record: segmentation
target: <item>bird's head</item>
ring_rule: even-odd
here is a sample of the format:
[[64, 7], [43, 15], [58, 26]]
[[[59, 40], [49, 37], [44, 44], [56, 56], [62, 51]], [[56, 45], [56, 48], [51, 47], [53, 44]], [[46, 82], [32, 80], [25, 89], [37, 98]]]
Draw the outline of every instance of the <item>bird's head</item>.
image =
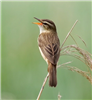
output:
[[52, 31], [56, 32], [56, 27], [53, 21], [46, 19], [39, 19], [35, 17], [34, 16], [35, 19], [39, 21], [40, 22], [35, 22], [33, 23], [38, 25], [40, 29], [40, 33], [42, 33], [44, 31]]

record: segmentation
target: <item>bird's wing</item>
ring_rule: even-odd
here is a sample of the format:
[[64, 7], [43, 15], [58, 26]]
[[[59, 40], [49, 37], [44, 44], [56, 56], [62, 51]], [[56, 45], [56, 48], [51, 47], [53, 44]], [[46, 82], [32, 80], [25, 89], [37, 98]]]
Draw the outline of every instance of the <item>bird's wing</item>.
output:
[[[58, 58], [59, 60], [60, 52], [60, 43], [58, 37], [57, 38], [57, 42], [54, 40], [49, 41], [48, 38], [44, 37], [41, 37], [41, 34], [38, 39], [38, 44], [42, 52], [47, 59], [53, 64], [57, 64]], [[53, 37], [52, 39], [54, 39]], [[44, 41], [44, 39], [45, 39], [45, 40]]]

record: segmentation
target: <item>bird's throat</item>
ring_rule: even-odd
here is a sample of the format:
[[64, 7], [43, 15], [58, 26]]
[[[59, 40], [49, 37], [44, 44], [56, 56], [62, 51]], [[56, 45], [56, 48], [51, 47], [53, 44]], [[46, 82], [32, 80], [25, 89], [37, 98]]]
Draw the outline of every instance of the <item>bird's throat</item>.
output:
[[39, 25], [38, 26], [40, 30], [40, 34], [49, 32], [49, 30], [47, 30], [43, 27]]

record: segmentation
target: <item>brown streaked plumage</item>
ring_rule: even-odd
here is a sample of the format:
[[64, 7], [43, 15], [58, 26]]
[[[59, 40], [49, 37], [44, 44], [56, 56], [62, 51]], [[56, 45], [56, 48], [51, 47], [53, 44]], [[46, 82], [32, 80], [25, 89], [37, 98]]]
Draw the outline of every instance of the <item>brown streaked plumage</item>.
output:
[[40, 30], [40, 34], [38, 38], [38, 43], [41, 54], [44, 59], [47, 63], [48, 65], [49, 79], [49, 86], [54, 87], [52, 86], [56, 87], [57, 83], [57, 79], [56, 72], [57, 74], [56, 69], [57, 64], [60, 54], [60, 44], [56, 29], [56, 27], [54, 23], [55, 22], [50, 21], [52, 20], [45, 19], [41, 19], [43, 20], [36, 18], [34, 18], [41, 22], [42, 23], [34, 23], [37, 24], [39, 26]]

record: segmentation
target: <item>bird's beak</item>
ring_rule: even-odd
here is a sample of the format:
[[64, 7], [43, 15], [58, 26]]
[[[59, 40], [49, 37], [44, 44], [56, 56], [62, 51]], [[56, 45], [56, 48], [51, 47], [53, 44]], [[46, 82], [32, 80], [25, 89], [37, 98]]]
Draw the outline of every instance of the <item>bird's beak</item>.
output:
[[[42, 25], [42, 22], [41, 20], [35, 17], [34, 16], [35, 19], [39, 21], [39, 22], [33, 22], [33, 24]], [[40, 21], [41, 23], [39, 23]]]

